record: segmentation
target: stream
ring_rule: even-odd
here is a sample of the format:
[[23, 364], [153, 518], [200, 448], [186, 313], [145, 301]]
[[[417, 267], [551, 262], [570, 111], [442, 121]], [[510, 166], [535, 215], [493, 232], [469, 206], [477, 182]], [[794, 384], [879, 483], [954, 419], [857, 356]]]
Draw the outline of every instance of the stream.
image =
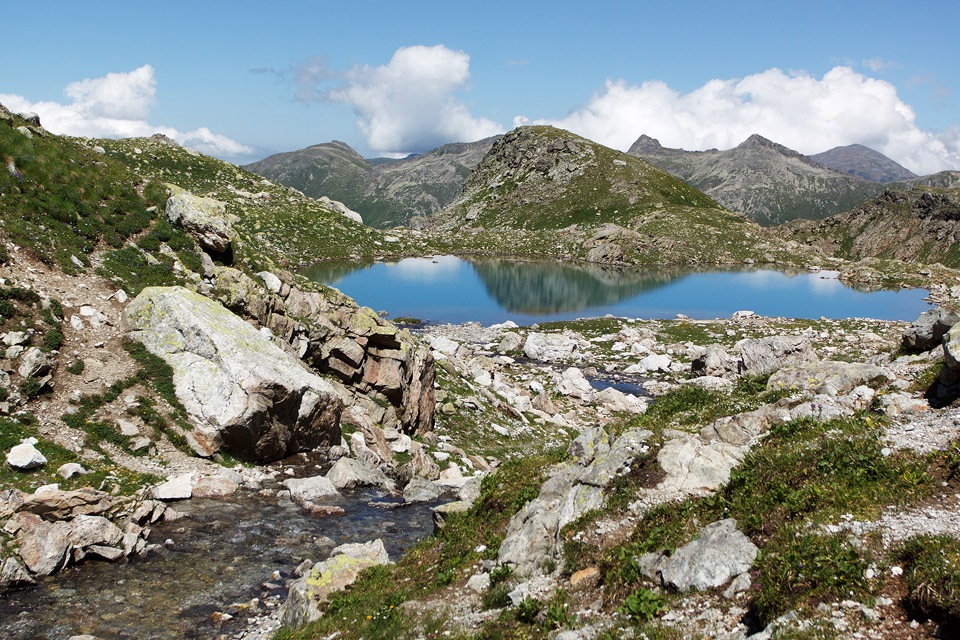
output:
[[6, 640], [65, 640], [73, 635], [90, 634], [101, 640], [143, 640], [185, 638], [241, 638], [247, 623], [280, 605], [286, 594], [285, 580], [294, 577], [294, 570], [305, 558], [315, 562], [325, 559], [333, 547], [348, 542], [364, 542], [381, 537], [392, 560], [432, 531], [431, 504], [405, 505], [379, 491], [362, 491], [328, 503], [343, 507], [347, 515], [336, 517], [312, 517], [288, 500], [242, 490], [225, 499], [195, 499], [172, 504], [185, 518], [154, 525], [149, 541], [160, 545], [156, 550], [123, 564], [88, 561], [46, 579], [36, 586], [0, 596], [0, 636]]

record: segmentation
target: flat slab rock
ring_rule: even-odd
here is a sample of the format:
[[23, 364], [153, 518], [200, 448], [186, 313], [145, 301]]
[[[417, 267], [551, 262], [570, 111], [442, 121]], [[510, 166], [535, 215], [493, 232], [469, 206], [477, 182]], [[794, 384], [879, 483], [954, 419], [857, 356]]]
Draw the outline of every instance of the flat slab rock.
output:
[[641, 572], [652, 579], [659, 580], [666, 586], [680, 591], [699, 590], [721, 586], [737, 576], [750, 570], [758, 554], [758, 548], [738, 529], [736, 519], [726, 519], [709, 524], [701, 530], [699, 538], [681, 547], [671, 556], [661, 553], [646, 553], [639, 560]]

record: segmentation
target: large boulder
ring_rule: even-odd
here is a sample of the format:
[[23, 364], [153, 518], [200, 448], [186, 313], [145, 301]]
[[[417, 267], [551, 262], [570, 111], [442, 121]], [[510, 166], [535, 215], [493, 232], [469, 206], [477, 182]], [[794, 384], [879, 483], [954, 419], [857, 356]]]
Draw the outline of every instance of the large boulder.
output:
[[548, 362], [554, 362], [568, 359], [579, 351], [579, 345], [577, 340], [569, 336], [561, 334], [551, 334], [532, 332], [528, 334], [524, 346], [524, 352], [527, 357], [533, 360]]
[[20, 471], [35, 469], [46, 464], [47, 460], [40, 451], [36, 449], [34, 445], [38, 442], [36, 438], [29, 438], [11, 448], [6, 455], [7, 464], [14, 469]]
[[746, 339], [739, 342], [740, 353], [739, 372], [745, 375], [760, 376], [772, 373], [785, 366], [801, 364], [819, 359], [809, 339], [802, 336], [779, 335], [756, 339], [752, 338]]
[[211, 198], [197, 196], [187, 192], [183, 192], [169, 197], [166, 206], [166, 216], [170, 222], [181, 226], [194, 237], [205, 250], [219, 256], [231, 256], [236, 236], [231, 226], [240, 220], [235, 216], [227, 213], [225, 203]]
[[339, 422], [342, 404], [330, 383], [307, 370], [298, 359], [283, 351], [250, 325], [215, 301], [180, 287], [148, 287], [124, 309], [123, 319], [131, 337], [141, 342], [152, 353], [164, 359], [173, 369], [173, 379], [177, 396], [190, 415], [196, 428], [187, 438], [200, 455], [211, 455], [221, 449], [241, 457], [263, 462], [276, 460], [300, 451], [339, 444]]
[[263, 287], [238, 269], [219, 267], [213, 271], [213, 284], [208, 293], [233, 311], [251, 319], [270, 330], [274, 336], [288, 343], [294, 352], [317, 371], [336, 377], [355, 398], [350, 402], [364, 409], [374, 423], [389, 427], [399, 425], [407, 434], [422, 434], [432, 429], [435, 409], [435, 365], [430, 350], [417, 342], [411, 333], [379, 317], [372, 309], [357, 306], [352, 300], [334, 291], [309, 291], [298, 287], [291, 274], [281, 272], [282, 277], [269, 272], [257, 273]]
[[923, 311], [902, 336], [902, 345], [906, 351], [927, 351], [941, 344], [943, 338], [953, 326], [960, 322], [960, 315], [940, 307]]

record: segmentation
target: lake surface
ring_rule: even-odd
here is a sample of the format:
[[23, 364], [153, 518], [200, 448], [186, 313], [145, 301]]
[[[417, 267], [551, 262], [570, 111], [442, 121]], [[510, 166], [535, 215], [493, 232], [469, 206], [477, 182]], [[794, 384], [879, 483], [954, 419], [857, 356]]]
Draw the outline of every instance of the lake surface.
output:
[[931, 305], [923, 300], [930, 292], [922, 289], [861, 292], [838, 281], [836, 272], [804, 272], [792, 274], [768, 269], [693, 272], [680, 270], [619, 270], [596, 265], [568, 265], [556, 263], [525, 263], [502, 260], [465, 260], [452, 256], [438, 256], [431, 258], [407, 258], [398, 262], [363, 265], [335, 263], [317, 265], [302, 272], [309, 278], [336, 287], [365, 306], [388, 313], [391, 318], [409, 317], [432, 323], [460, 323], [470, 321], [492, 324], [511, 320], [522, 325], [548, 321], [612, 315], [639, 318], [671, 318], [680, 313], [699, 319], [728, 317], [737, 310], [751, 310], [761, 315], [797, 318], [838, 318], [857, 317], [911, 321]]

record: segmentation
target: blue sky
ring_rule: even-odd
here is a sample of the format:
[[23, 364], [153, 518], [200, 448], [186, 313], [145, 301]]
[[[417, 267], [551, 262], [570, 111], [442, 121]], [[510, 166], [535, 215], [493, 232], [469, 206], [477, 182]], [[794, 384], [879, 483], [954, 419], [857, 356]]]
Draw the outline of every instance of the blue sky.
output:
[[692, 149], [733, 147], [754, 132], [808, 154], [856, 141], [878, 149], [919, 174], [960, 166], [960, 45], [955, 35], [960, 2], [634, 2], [618, 1], [572, 2], [276, 2], [35, 2], [29, 6], [3, 0], [5, 16], [21, 16], [4, 34], [8, 62], [0, 78], [0, 100], [13, 110], [36, 110], [47, 127], [58, 133], [94, 136], [147, 135], [157, 130], [206, 152], [240, 163], [334, 139], [345, 141], [367, 157], [423, 151], [449, 141], [477, 139], [528, 122], [550, 122], [622, 150], [644, 132], [668, 146]]

